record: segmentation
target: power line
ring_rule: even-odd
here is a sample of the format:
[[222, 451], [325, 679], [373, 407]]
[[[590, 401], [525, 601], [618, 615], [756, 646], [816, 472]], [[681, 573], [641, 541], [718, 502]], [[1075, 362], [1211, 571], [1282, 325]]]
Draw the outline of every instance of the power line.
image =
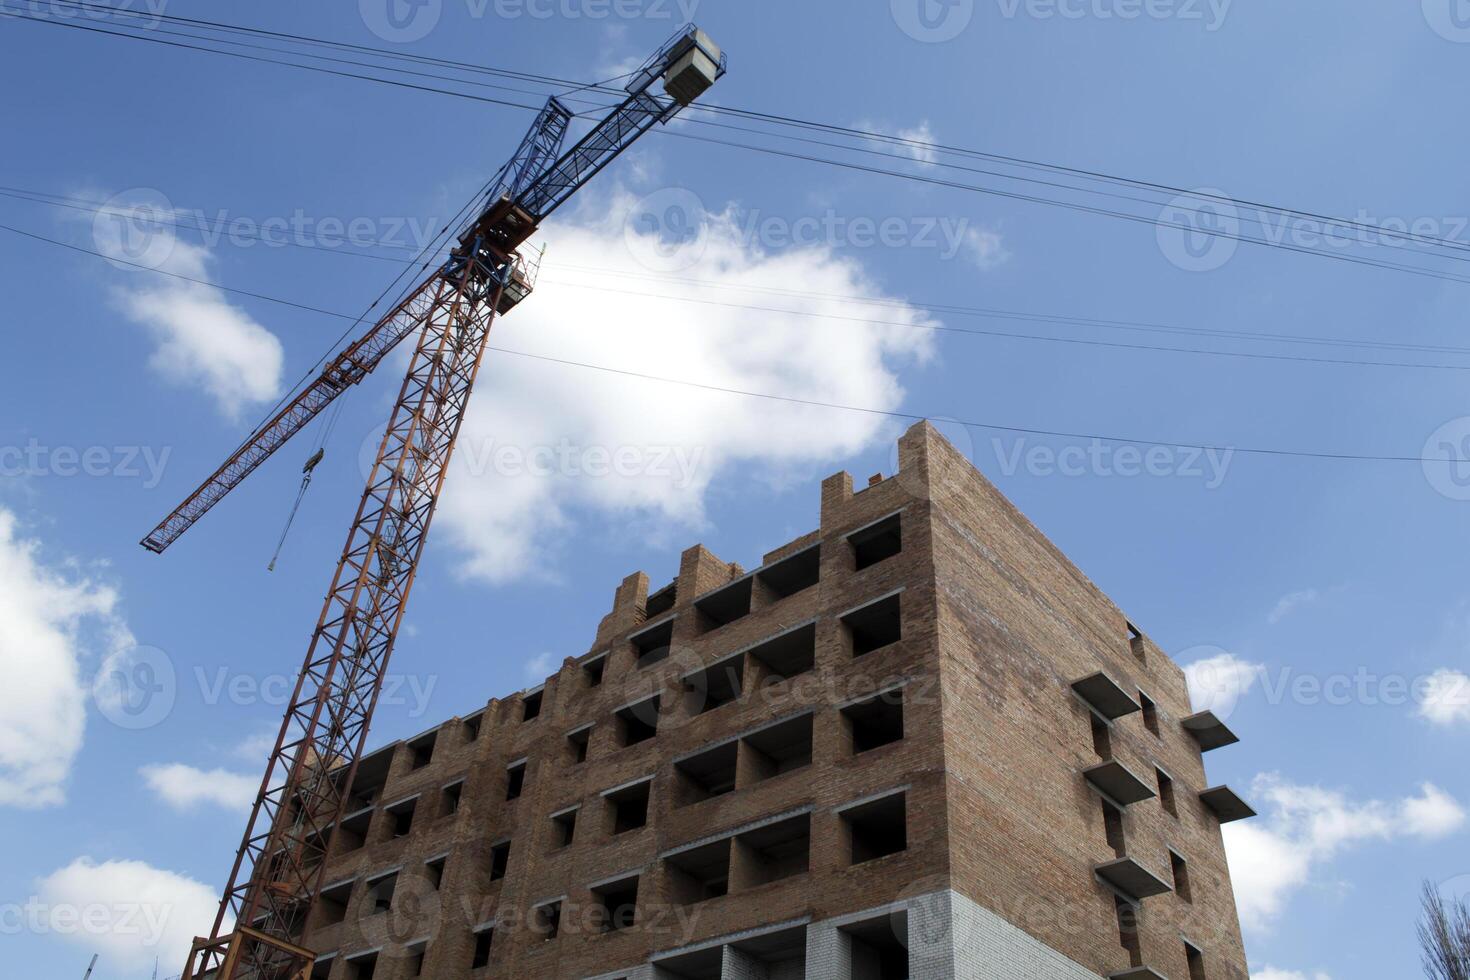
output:
[[[1252, 341], [1366, 349], [1470, 355], [1470, 348], [1441, 345], [1410, 344], [1340, 338], [1191, 327], [1138, 321], [1082, 317], [1059, 314], [942, 304], [913, 299], [894, 299], [837, 294], [745, 284], [722, 283], [690, 277], [646, 274], [588, 266], [552, 263], [551, 267], [660, 283], [689, 284], [706, 289], [761, 293], [790, 298], [833, 300], [863, 306], [916, 309], [941, 314], [1066, 326], [1075, 326]], [[106, 202], [48, 194], [43, 192], [0, 185], [0, 196], [89, 213], [137, 216], [132, 209], [112, 207]], [[411, 266], [416, 260], [391, 258], [358, 251], [344, 251], [324, 245], [280, 239], [232, 226], [230, 235], [251, 240]], [[167, 220], [151, 213], [147, 221], [182, 230], [211, 234], [206, 226]], [[605, 287], [610, 291], [678, 301], [685, 298], [667, 294], [626, 291]], [[1345, 360], [1340, 363], [1373, 366], [1416, 366], [1402, 363]], [[412, 248], [384, 241], [360, 242], [356, 245], [401, 249]], [[541, 281], [583, 288], [605, 288], [546, 277]], [[726, 304], [757, 310], [767, 309], [746, 304]], [[1023, 339], [1053, 339], [1028, 335], [1015, 335]], [[940, 327], [955, 332], [989, 332]]]
[[[977, 420], [954, 419], [962, 424], [985, 429], [1032, 435], [1091, 440], [1132, 445], [1170, 447], [1288, 458], [1323, 459], [1368, 462], [1470, 463], [1470, 458], [1429, 459], [1422, 456], [1348, 453], [1257, 447], [1229, 446], [1199, 442], [1186, 442], [1016, 426]], [[652, 374], [506, 348], [490, 346], [496, 352], [568, 366], [698, 389], [836, 410], [916, 421], [925, 420], [933, 416], [787, 396]], [[112, 258], [101, 253], [49, 239], [0, 224], [0, 229], [105, 259]], [[244, 293], [252, 297], [352, 321], [352, 315], [315, 309], [289, 301], [253, 293]], [[183, 275], [131, 263], [125, 264], [194, 282], [201, 282]], [[215, 286], [232, 292], [245, 292]]]
[[[1470, 243], [1329, 215], [1149, 181], [919, 139], [737, 107], [698, 104], [691, 109], [713, 115], [727, 115], [801, 129], [827, 132], [867, 141], [876, 141], [926, 152], [952, 154], [1116, 184], [1318, 221], [1337, 227], [1355, 229], [1389, 237], [1463, 251], [1470, 250]], [[52, 0], [64, 7], [97, 11], [113, 16], [185, 24], [206, 30], [249, 35], [409, 62], [569, 88], [573, 91], [595, 90], [621, 98], [623, 92], [605, 87], [616, 78], [587, 84], [542, 74], [504, 69], [335, 40], [174, 15], [129, 10], [86, 0]], [[1007, 174], [961, 168], [1009, 179], [1026, 179]], [[344, 63], [393, 71], [405, 71], [361, 62]], [[735, 131], [762, 134], [759, 130], [723, 125]], [[243, 44], [225, 39], [209, 38], [215, 43]], [[1100, 193], [1064, 185], [1048, 184], [1089, 193]], [[428, 75], [438, 80], [463, 82], [443, 76]], [[859, 147], [845, 146], [852, 151], [871, 152]], [[255, 47], [275, 53], [285, 53], [278, 49]], [[179, 35], [199, 39], [199, 35]], [[1158, 202], [1128, 199], [1152, 204]]]
[[[1343, 261], [1391, 271], [1396, 271], [1448, 281], [1470, 282], [1470, 278], [1416, 266], [1346, 255], [1324, 249], [1204, 228], [1193, 228], [1159, 218], [1086, 206], [1071, 202], [932, 178], [923, 175], [876, 167], [867, 167], [847, 162], [725, 140], [713, 139], [675, 131], [665, 131], [672, 135], [737, 148], [858, 171], [916, 181], [1039, 204], [1062, 207], [1079, 212], [1145, 223], [1161, 227], [1170, 227], [1211, 237], [1226, 239]], [[896, 137], [773, 114], [725, 108], [724, 111], [751, 118], [768, 120], [791, 126], [827, 131], [865, 140], [874, 140], [923, 149], [930, 152], [945, 152], [996, 160], [1015, 166], [1045, 169], [1096, 180], [1101, 180], [1165, 192], [1180, 191], [1198, 198], [1238, 204], [1287, 216], [1296, 216], [1327, 223], [1333, 227], [1357, 229], [1385, 237], [1464, 252], [1470, 246], [1462, 242], [1405, 232], [1343, 218], [1335, 218], [1302, 210], [1235, 200], [1217, 195], [1185, 191], [1171, 186], [1053, 165], [1041, 164], [1031, 161], [908, 138]], [[471, 94], [466, 92], [408, 83], [350, 72], [343, 72], [311, 65], [257, 58], [239, 53], [172, 42], [144, 35], [100, 29], [23, 14], [15, 14], [23, 18], [56, 25], [93, 30], [106, 34], [151, 41], [252, 60], [261, 60], [269, 63], [401, 86], [424, 91], [461, 97], [533, 111], [535, 107]], [[287, 38], [303, 43], [311, 43], [336, 47], [346, 47], [359, 51], [371, 52], [380, 57], [403, 57], [397, 53], [360, 45], [346, 45], [342, 43], [240, 27], [209, 22], [194, 22], [209, 24], [209, 29], [255, 33]], [[1123, 195], [1119, 195], [1047, 181], [1031, 182], [1082, 193], [1097, 194], [1153, 205], [1159, 203]], [[471, 70], [495, 73], [494, 69], [453, 62], [443, 59], [423, 59], [428, 62], [444, 65], [451, 65], [462, 70]], [[952, 164], [942, 163], [938, 165], [1014, 180], [1030, 180], [1016, 175], [995, 173]], [[84, 8], [119, 13], [117, 8], [87, 3], [83, 0], [56, 0], [62, 3]], [[532, 78], [544, 84], [569, 85], [573, 83], [544, 76], [537, 77], [527, 73], [506, 73], [526, 78]], [[856, 152], [875, 152], [868, 148], [845, 146], [818, 141], [804, 140]], [[465, 84], [465, 80], [449, 79], [440, 76], [428, 76], [457, 84]], [[801, 139], [773, 133], [765, 134], [779, 139]], [[1448, 257], [1460, 261], [1470, 260], [1470, 256], [1458, 255]], [[402, 71], [406, 69], [387, 68], [377, 64], [379, 70]], [[752, 133], [746, 128], [724, 126], [737, 131]], [[284, 52], [272, 49], [276, 53], [300, 56], [298, 52]], [[1258, 216], [1254, 221], [1264, 227], [1264, 221]], [[211, 37], [212, 43], [228, 43]], [[165, 20], [169, 15], [157, 15]], [[703, 107], [718, 110], [723, 107]], [[365, 64], [360, 62], [350, 62], [357, 65]], [[892, 157], [896, 154], [879, 154]]]
[[[1177, 347], [1127, 343], [1086, 338], [1063, 337], [971, 328], [934, 323], [920, 323], [730, 302], [704, 298], [624, 289], [543, 277], [542, 281], [556, 285], [645, 298], [808, 318], [822, 319], [883, 327], [893, 327], [994, 338], [1098, 347], [1123, 350], [1346, 366], [1431, 370], [1470, 371], [1470, 366], [1421, 362], [1397, 362]], [[211, 282], [124, 260], [99, 252], [19, 230], [6, 225], [0, 225], [1, 229], [141, 269], [260, 299], [270, 299], [262, 294], [217, 285]], [[329, 350], [296, 385], [305, 383], [338, 345], [342, 343], [415, 264], [416, 260], [405, 263], [405, 268], [373, 304], [350, 324]], [[316, 308], [287, 303], [312, 312], [328, 312]], [[433, 246], [431, 242], [420, 253], [425, 254]]]

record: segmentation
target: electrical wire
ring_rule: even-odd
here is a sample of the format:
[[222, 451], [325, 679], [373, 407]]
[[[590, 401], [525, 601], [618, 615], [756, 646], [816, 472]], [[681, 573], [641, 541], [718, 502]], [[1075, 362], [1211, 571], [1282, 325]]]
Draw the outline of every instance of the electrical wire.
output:
[[[555, 285], [637, 297], [782, 315], [838, 321], [882, 327], [893, 327], [994, 338], [1100, 347], [1112, 349], [1361, 367], [1461, 371], [1470, 371], [1470, 365], [1368, 360], [1178, 347], [1127, 343], [1086, 338], [1064, 337], [962, 327], [944, 324], [880, 319], [723, 301], [698, 297], [622, 289], [597, 284], [579, 283], [543, 276], [540, 281]], [[304, 383], [312, 378], [330, 354], [329, 350], [263, 418], [261, 425], [273, 417]], [[26, 232], [0, 223], [1, 229], [106, 259], [114, 258], [103, 253]], [[406, 268], [364, 314], [353, 320], [331, 348], [335, 350], [406, 273]], [[118, 259], [136, 268], [211, 286], [210, 282]], [[259, 293], [216, 286], [221, 289], [256, 298], [268, 298]], [[327, 311], [288, 302], [298, 308], [320, 313]], [[1470, 354], [1470, 350], [1460, 349], [1459, 353]]]
[[[1402, 455], [1333, 452], [1318, 450], [1299, 450], [1268, 447], [1233, 446], [1201, 442], [1161, 440], [1152, 438], [1018, 426], [980, 420], [952, 419], [961, 424], [977, 428], [1023, 434], [1144, 446], [1158, 446], [1275, 457], [1370, 462], [1405, 462], [1447, 464], [1470, 463], [1470, 458], [1456, 456], [1442, 459]], [[921, 422], [934, 416], [788, 396], [653, 374], [495, 346], [487, 344], [487, 349], [503, 354], [634, 378], [710, 391], [836, 410]], [[1, 224], [0, 229], [19, 233], [25, 237], [57, 244], [106, 259], [106, 255], [22, 232]], [[300, 306], [289, 301], [260, 296], [285, 305]], [[162, 270], [148, 270], [180, 278], [189, 278]], [[325, 313], [344, 319], [353, 319], [349, 314]]]
[[[762, 120], [805, 129], [834, 133], [867, 141], [877, 141], [932, 153], [943, 152], [1003, 162], [1009, 165], [1050, 171], [1127, 186], [1188, 195], [1195, 199], [1210, 200], [1253, 208], [1259, 211], [1320, 221], [1334, 228], [1349, 228], [1383, 237], [1464, 252], [1470, 249], [1470, 244], [1388, 228], [1378, 225], [1318, 214], [1308, 211], [1233, 199], [1204, 192], [1187, 191], [1170, 185], [1119, 177], [1098, 172], [1064, 167], [909, 138], [900, 137], [769, 113], [720, 107], [696, 105], [692, 108]], [[954, 188], [992, 194], [1033, 203], [1064, 207], [1081, 212], [1142, 222], [1163, 227], [1174, 227], [1199, 234], [1323, 257], [1338, 259], [1387, 270], [1405, 272], [1444, 280], [1470, 282], [1470, 278], [1437, 272], [1406, 264], [1365, 259], [1317, 248], [1250, 236], [1229, 234], [1212, 229], [1189, 227], [1157, 218], [1087, 207], [1076, 203], [1005, 192], [998, 189], [927, 179], [922, 175], [878, 168], [863, 167], [844, 162], [723, 140], [715, 140], [669, 130], [669, 134], [757, 152], [773, 153], [790, 158], [905, 179], [936, 183]], [[404, 60], [404, 54], [369, 47], [231, 25], [180, 18], [180, 22], [206, 25], [210, 30], [231, 31], [287, 39], [296, 42], [371, 53], [375, 56]], [[937, 161], [935, 165], [1011, 180], [1026, 180], [1046, 186], [1080, 193], [1097, 194], [1157, 206], [1159, 202], [1048, 181], [1033, 181], [1027, 178]], [[534, 79], [540, 83], [567, 86], [576, 85], [565, 80], [519, 72], [509, 72], [440, 59], [414, 57], [415, 62], [453, 67], [458, 70]], [[405, 84], [393, 80], [361, 75], [353, 72], [343, 73], [308, 65], [264, 59], [271, 63], [311, 70], [325, 70], [329, 73], [389, 84]], [[464, 92], [411, 84], [410, 87], [442, 94], [476, 98], [494, 103], [534, 111], [536, 107], [473, 96]], [[56, 0], [71, 7], [143, 17], [141, 12], [123, 11], [106, 5], [89, 3], [84, 0]], [[776, 134], [763, 134], [783, 139], [790, 139], [864, 153], [878, 152], [866, 147], [855, 147]], [[60, 26], [87, 27], [9, 11], [14, 15]], [[101, 32], [173, 44], [151, 36], [105, 31]], [[354, 65], [399, 72], [407, 70], [360, 62], [346, 62]], [[573, 91], [600, 90], [605, 83], [592, 83], [574, 87]], [[746, 127], [723, 126], [736, 131], [762, 135]], [[1245, 218], [1263, 227], [1267, 225], [1259, 212], [1254, 219]], [[433, 75], [427, 76], [458, 84], [464, 81]], [[1470, 255], [1450, 256], [1457, 261], [1470, 261]], [[215, 49], [201, 49], [229, 55], [238, 55], [238, 52], [222, 52]], [[899, 154], [879, 153], [884, 156], [902, 158]], [[236, 43], [213, 38], [213, 43]], [[298, 57], [300, 52], [288, 52]], [[306, 55], [319, 58], [326, 56]], [[286, 53], [271, 49], [275, 53]]]

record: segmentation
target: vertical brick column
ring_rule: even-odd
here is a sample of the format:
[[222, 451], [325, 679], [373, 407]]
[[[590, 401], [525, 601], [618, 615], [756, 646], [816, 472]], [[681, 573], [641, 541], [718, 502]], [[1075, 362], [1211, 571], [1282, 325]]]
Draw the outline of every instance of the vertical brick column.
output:
[[722, 950], [721, 980], [771, 980], [771, 973], [767, 966], [751, 956], [727, 945]]

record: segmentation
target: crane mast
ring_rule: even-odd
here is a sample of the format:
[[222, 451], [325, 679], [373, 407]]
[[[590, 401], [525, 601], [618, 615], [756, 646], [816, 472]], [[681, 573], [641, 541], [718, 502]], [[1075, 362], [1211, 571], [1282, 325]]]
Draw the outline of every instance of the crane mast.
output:
[[545, 218], [643, 134], [672, 118], [712, 85], [725, 71], [725, 58], [707, 35], [690, 25], [665, 44], [626, 84], [627, 97], [568, 150], [561, 151], [573, 114], [552, 97], [457, 238], [447, 259], [259, 429], [141, 542], [152, 551], [162, 552], [341, 394], [372, 371], [404, 338], [417, 334], [414, 351], [345, 543], [226, 886], [210, 937], [196, 939], [180, 980], [308, 980], [316, 956], [304, 943], [324, 875], [332, 829], [343, 816], [391, 653], [494, 319], [512, 309], [534, 289], [534, 271], [517, 251]]

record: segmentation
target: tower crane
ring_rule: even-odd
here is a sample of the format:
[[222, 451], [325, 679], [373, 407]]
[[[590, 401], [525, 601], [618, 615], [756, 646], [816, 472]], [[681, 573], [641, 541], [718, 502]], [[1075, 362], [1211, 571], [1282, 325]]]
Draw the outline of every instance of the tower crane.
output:
[[536, 269], [518, 251], [540, 224], [597, 173], [654, 126], [667, 123], [725, 74], [726, 58], [707, 34], [690, 24], [663, 46], [624, 84], [625, 98], [569, 148], [563, 150], [574, 113], [552, 96], [454, 239], [448, 257], [360, 338], [346, 347], [140, 542], [160, 554], [338, 397], [368, 376], [399, 343], [416, 335], [414, 350], [266, 768], [209, 937], [195, 939], [181, 980], [308, 980], [315, 956], [304, 944], [307, 921], [320, 893], [331, 829], [343, 814], [425, 541], [494, 319], [513, 310], [534, 289]]

